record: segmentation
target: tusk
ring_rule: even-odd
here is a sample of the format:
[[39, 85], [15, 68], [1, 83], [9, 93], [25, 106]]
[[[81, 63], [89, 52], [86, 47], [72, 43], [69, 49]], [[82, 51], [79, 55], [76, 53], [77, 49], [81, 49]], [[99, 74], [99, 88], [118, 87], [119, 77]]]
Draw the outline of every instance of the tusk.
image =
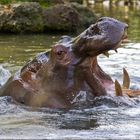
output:
[[123, 96], [122, 89], [120, 84], [116, 79], [115, 82], [115, 88], [116, 96]]
[[123, 69], [123, 88], [129, 89], [130, 85], [130, 78], [128, 73], [126, 69], [124, 67]]
[[109, 55], [108, 51], [102, 53], [107, 57], [109, 57]]

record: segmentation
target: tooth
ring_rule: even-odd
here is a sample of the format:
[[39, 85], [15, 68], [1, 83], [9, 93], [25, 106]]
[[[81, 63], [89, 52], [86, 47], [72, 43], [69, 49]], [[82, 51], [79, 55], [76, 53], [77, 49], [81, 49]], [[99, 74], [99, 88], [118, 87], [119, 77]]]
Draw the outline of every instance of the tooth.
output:
[[123, 69], [123, 88], [129, 89], [130, 85], [130, 78], [128, 73], [126, 69], [124, 67]]
[[115, 88], [116, 96], [123, 96], [122, 89], [120, 84], [116, 79], [115, 82]]
[[109, 55], [108, 51], [102, 53], [104, 54], [104, 55], [108, 57], [109, 57]]

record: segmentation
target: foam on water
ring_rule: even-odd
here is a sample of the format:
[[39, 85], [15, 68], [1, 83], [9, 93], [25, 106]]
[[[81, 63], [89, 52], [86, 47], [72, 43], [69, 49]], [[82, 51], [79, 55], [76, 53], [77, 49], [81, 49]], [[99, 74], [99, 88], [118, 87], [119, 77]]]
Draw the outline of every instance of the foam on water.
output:
[[10, 74], [9, 70], [5, 69], [0, 65], [0, 86], [4, 85], [5, 82], [6, 84], [6, 82], [9, 78], [11, 76], [11, 72]]
[[32, 138], [38, 139], [36, 138], [59, 139], [69, 139], [67, 138], [76, 139], [84, 139], [107, 138], [136, 138], [140, 135], [139, 130], [140, 132], [139, 124], [140, 126], [140, 113], [139, 109], [140, 103], [140, 98], [132, 99], [125, 97], [118, 97], [114, 98], [108, 96], [104, 97], [99, 97], [95, 98], [91, 104], [78, 106], [73, 109], [69, 110], [57, 110], [46, 108], [33, 108], [20, 105], [16, 104], [10, 97], [0, 97], [0, 116], [1, 114], [0, 121], [0, 138], [21, 138], [19, 139], [26, 138]]

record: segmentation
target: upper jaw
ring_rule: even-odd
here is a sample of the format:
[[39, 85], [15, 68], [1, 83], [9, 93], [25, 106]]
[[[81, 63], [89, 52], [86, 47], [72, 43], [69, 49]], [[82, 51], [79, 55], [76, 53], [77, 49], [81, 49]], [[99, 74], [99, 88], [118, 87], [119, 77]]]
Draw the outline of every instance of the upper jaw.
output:
[[114, 50], [117, 54], [118, 50], [117, 49], [121, 47], [121, 43], [128, 38], [127, 33], [127, 31], [125, 30], [123, 35], [122, 36], [120, 41], [110, 49], [107, 50], [102, 52], [102, 54], [103, 54], [108, 57], [109, 57], [109, 51], [112, 50]]
[[93, 24], [86, 30], [73, 40], [73, 43], [72, 48], [73, 52], [77, 57], [82, 58], [79, 60], [83, 59], [83, 55], [86, 59], [86, 57], [95, 57], [101, 54], [106, 54], [104, 55], [109, 56], [108, 51], [111, 50], [115, 50], [113, 51], [117, 52], [117, 50], [120, 46], [123, 40], [127, 38], [127, 33], [126, 33], [128, 26], [128, 25], [124, 23], [117, 20], [111, 18], [105, 17], [106, 18], [102, 18], [99, 20], [94, 24]]

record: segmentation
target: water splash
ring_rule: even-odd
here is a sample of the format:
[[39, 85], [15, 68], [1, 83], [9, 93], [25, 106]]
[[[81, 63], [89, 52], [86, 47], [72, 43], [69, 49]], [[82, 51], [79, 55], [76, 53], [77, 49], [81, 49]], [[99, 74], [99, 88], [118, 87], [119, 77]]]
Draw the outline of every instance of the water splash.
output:
[[9, 70], [5, 69], [0, 65], [0, 86], [4, 85], [11, 75], [11, 72], [10, 74]]

